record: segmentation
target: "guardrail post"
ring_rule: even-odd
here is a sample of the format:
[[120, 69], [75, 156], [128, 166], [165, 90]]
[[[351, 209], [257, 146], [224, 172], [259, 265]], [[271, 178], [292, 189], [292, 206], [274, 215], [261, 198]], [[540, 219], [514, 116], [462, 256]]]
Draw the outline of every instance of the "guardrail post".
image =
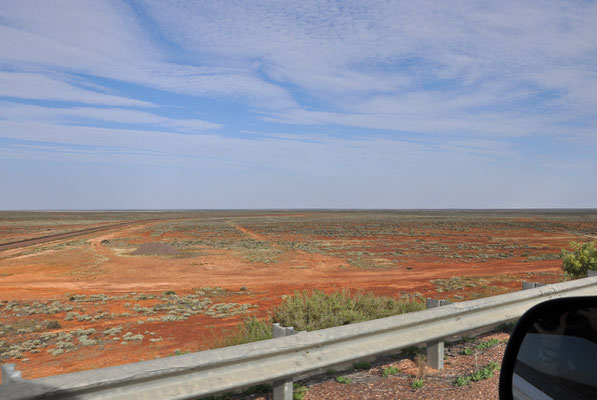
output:
[[[444, 342], [440, 340], [429, 342], [427, 344], [427, 363], [430, 367], [435, 369], [440, 370], [444, 368]], [[426, 308], [428, 309], [443, 306], [451, 303], [444, 300], [438, 300], [427, 298], [426, 301]]]
[[21, 371], [16, 370], [16, 364], [13, 363], [9, 364], [5, 364], [0, 366], [2, 379], [2, 384], [7, 384], [11, 382], [20, 381], [22, 380]]
[[[273, 400], [293, 400], [293, 379], [286, 379], [288, 380], [273, 381]], [[299, 333], [292, 327], [284, 327], [277, 323], [272, 324], [272, 333], [274, 338], [288, 336]]]
[[543, 286], [545, 286], [545, 284], [537, 282], [529, 282], [523, 281], [522, 284], [522, 290], [532, 289], [535, 288]]
[[522, 290], [526, 290], [534, 288], [534, 283], [530, 282], [523, 281], [522, 284]]

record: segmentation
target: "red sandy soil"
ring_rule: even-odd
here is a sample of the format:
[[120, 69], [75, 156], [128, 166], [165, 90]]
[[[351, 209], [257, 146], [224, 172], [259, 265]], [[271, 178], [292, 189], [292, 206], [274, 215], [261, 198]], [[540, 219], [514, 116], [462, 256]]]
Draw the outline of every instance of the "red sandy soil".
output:
[[[103, 294], [115, 296], [133, 292], [158, 295], [171, 289], [180, 295], [190, 294], [203, 287], [221, 287], [231, 292], [219, 300], [214, 301], [257, 305], [256, 317], [266, 317], [268, 311], [281, 303], [282, 297], [298, 290], [315, 288], [328, 291], [346, 288], [397, 297], [402, 293], [420, 292], [424, 297], [444, 298], [456, 295], [471, 296], [472, 288], [440, 294], [429, 280], [459, 276], [492, 278], [493, 294], [519, 290], [522, 280], [549, 282], [561, 281], [561, 260], [549, 260], [520, 263], [522, 256], [475, 263], [437, 257], [433, 252], [411, 250], [405, 253], [406, 260], [389, 269], [361, 269], [347, 265], [348, 256], [312, 253], [300, 250], [290, 250], [278, 243], [282, 240], [302, 240], [292, 233], [269, 234], [250, 229], [240, 218], [230, 224], [239, 236], [267, 243], [278, 252], [276, 263], [249, 262], [233, 250], [205, 246], [194, 256], [183, 257], [131, 255], [133, 247], [124, 251], [106, 245], [102, 241], [127, 240], [130, 245], [177, 239], [189, 239], [189, 235], [179, 232], [167, 232], [156, 237], [151, 235], [151, 228], [164, 221], [154, 221], [85, 236], [87, 244], [54, 248], [27, 254], [33, 247], [0, 251], [0, 301], [46, 301], [53, 298], [63, 301], [73, 294]], [[98, 332], [120, 324], [126, 332], [145, 334], [146, 338], [140, 343], [132, 342], [122, 346], [119, 341], [88, 347], [54, 356], [44, 349], [36, 354], [25, 353], [20, 360], [0, 360], [0, 362], [17, 362], [25, 378], [34, 378], [126, 363], [173, 355], [176, 350], [183, 352], [207, 349], [221, 342], [222, 332], [229, 330], [243, 320], [243, 315], [218, 319], [203, 315], [190, 316], [186, 321], [137, 323], [139, 316], [134, 315], [125, 321], [102, 320], [94, 322], [64, 321], [65, 312], [60, 314], [15, 317], [5, 313], [1, 324], [15, 323], [28, 318], [57, 319], [62, 327], [55, 332], [94, 327]], [[565, 232], [547, 233], [531, 229], [514, 228], [507, 231], [471, 231], [457, 237], [443, 234], [441, 229], [416, 236], [384, 236], [382, 245], [376, 237], [333, 238], [315, 234], [308, 239], [328, 240], [336, 245], [346, 244], [367, 246], [367, 252], [387, 251], [394, 242], [434, 241], [459, 243], [468, 235], [477, 244], [498, 243], [503, 240], [553, 248], [563, 248], [572, 240], [579, 240], [577, 235]], [[103, 305], [85, 303], [86, 312], [104, 311], [121, 313], [126, 311], [125, 302], [152, 305], [152, 301], [141, 302], [130, 299], [110, 301]], [[162, 337], [162, 342], [148, 343], [149, 337]], [[529, 254], [545, 254], [544, 250], [530, 249]], [[241, 286], [248, 289], [245, 293], [239, 292]], [[154, 332], [156, 336], [148, 336], [147, 332]]]

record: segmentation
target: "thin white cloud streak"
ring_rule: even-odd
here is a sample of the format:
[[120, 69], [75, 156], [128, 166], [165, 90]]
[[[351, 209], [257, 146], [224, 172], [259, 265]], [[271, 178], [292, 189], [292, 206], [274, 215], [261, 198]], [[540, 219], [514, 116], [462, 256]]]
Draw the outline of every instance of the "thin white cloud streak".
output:
[[[497, 140], [469, 139], [466, 140], [458, 139], [447, 140], [443, 139], [426, 139], [419, 150], [429, 152], [436, 151], [447, 152], [455, 154], [465, 153], [482, 157], [487, 157], [500, 159], [520, 161], [523, 157], [517, 149], [507, 142]], [[318, 133], [312, 133], [262, 132], [245, 130], [243, 133], [256, 137], [263, 137], [283, 140], [322, 144], [329, 143], [329, 135]], [[351, 140], [359, 146], [363, 141], [363, 135], [359, 135]], [[416, 140], [408, 143], [417, 144]]]
[[26, 99], [46, 100], [115, 106], [136, 107], [150, 107], [154, 106], [152, 103], [93, 91], [78, 87], [68, 83], [55, 79], [49, 77], [39, 73], [27, 73], [5, 72], [0, 72], [0, 96], [12, 97]]
[[[166, 154], [194, 157], [206, 156], [215, 158], [222, 157], [232, 160], [237, 160], [240, 165], [248, 160], [266, 163], [284, 169], [284, 159], [298, 161], [300, 166], [304, 157], [309, 158], [318, 154], [328, 153], [338, 146], [346, 148], [366, 150], [370, 141], [333, 140], [329, 139], [324, 143], [312, 143], [267, 138], [260, 140], [252, 140], [211, 135], [188, 135], [170, 132], [153, 130], [114, 129], [29, 122], [0, 121], [0, 137], [20, 140], [45, 142], [58, 144], [109, 147], [142, 151], [158, 152]], [[425, 149], [425, 146], [399, 141], [386, 141], [393, 144], [394, 151], [401, 148], [401, 153], [408, 154]], [[380, 146], [380, 152], [385, 153], [384, 146]]]
[[178, 119], [165, 117], [152, 113], [142, 111], [118, 108], [101, 108], [81, 107], [63, 108], [35, 106], [0, 102], [0, 117], [8, 120], [26, 122], [30, 121], [49, 122], [78, 122], [90, 120], [128, 124], [149, 124], [172, 128], [187, 131], [200, 131], [218, 129], [224, 125], [198, 119]]
[[559, 130], [548, 124], [550, 117], [537, 117], [527, 118], [519, 116], [504, 119], [503, 114], [486, 112], [472, 115], [465, 119], [460, 115], [435, 115], [432, 110], [424, 114], [376, 113], [353, 113], [309, 111], [301, 109], [297, 109], [278, 114], [271, 114], [262, 118], [266, 121], [294, 124], [313, 125], [324, 125], [331, 124], [352, 127], [376, 129], [409, 133], [422, 133], [434, 135], [460, 134], [475, 137], [480, 136], [502, 138], [551, 134], [555, 135], [564, 133], [569, 134], [574, 133], [574, 129], [563, 128]]
[[51, 146], [43, 145], [19, 144], [12, 145], [0, 146], [0, 157], [6, 160], [19, 160], [42, 161], [89, 163], [100, 163], [106, 165], [117, 163], [116, 164], [132, 166], [145, 165], [164, 165], [164, 161], [172, 164], [187, 165], [183, 163], [166, 154], [157, 152], [145, 151], [123, 150], [116, 148], [103, 148], [101, 153], [97, 149], [79, 148], [64, 145], [60, 146], [55, 145]]
[[140, 66], [128, 75], [110, 74], [116, 79], [120, 79], [168, 91], [197, 96], [212, 96], [216, 98], [224, 98], [229, 101], [242, 100], [248, 100], [249, 104], [269, 109], [281, 109], [297, 105], [286, 89], [263, 80], [251, 72], [241, 68], [219, 67], [200, 67], [174, 64], [170, 63], [156, 63], [150, 68]]

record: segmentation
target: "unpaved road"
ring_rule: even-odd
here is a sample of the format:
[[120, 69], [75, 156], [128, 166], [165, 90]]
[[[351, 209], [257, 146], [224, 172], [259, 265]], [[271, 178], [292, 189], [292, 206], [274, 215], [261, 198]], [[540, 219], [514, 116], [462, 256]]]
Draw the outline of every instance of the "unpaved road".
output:
[[18, 248], [50, 242], [79, 236], [102, 231], [133, 225], [140, 223], [149, 222], [148, 220], [141, 220], [143, 221], [127, 222], [83, 229], [64, 233], [48, 235], [34, 238], [26, 239], [0, 244], [0, 251]]

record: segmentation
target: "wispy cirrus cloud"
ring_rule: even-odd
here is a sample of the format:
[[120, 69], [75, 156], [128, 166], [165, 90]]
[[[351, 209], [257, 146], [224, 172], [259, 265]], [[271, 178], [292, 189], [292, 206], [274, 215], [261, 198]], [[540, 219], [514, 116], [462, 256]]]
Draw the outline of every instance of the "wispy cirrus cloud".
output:
[[[443, 5], [432, 2], [417, 2], [417, 6], [389, 1], [370, 6], [354, 3], [335, 3], [303, 2], [300, 8], [282, 2], [208, 2], [196, 3], [159, 1], [142, 3], [138, 7], [148, 19], [142, 20], [135, 9], [122, 4], [77, 2], [62, 8], [37, 3], [38, 12], [31, 16], [26, 2], [5, 6], [4, 15], [10, 23], [2, 27], [7, 46], [3, 58], [8, 64], [17, 63], [35, 68], [56, 68], [66, 72], [86, 73], [178, 93], [207, 97], [245, 99], [262, 110], [289, 111], [288, 118], [280, 117], [278, 121], [293, 122], [298, 109], [313, 111], [310, 98], [318, 99], [316, 111], [350, 113], [355, 108], [393, 97], [409, 108], [418, 97], [427, 97], [430, 109], [438, 104], [455, 108], [465, 122], [471, 112], [457, 102], [469, 91], [484, 99], [488, 107], [501, 108], [503, 101], [487, 84], [499, 82], [504, 92], [528, 88], [528, 93], [509, 109], [499, 109], [502, 118], [508, 118], [513, 110], [535, 113], [538, 107], [551, 114], [566, 110], [565, 119], [590, 113], [597, 90], [597, 77], [592, 67], [597, 49], [592, 38], [597, 34], [591, 17], [597, 14], [595, 4], [580, 2], [573, 8], [549, 1], [534, 5], [513, 2], [490, 5], [463, 1]], [[387, 120], [386, 127], [394, 123], [387, 113], [379, 112], [375, 118]], [[75, 31], [86, 32], [84, 42], [71, 33]], [[420, 122], [426, 121], [428, 116], [421, 114]]]
[[[285, 89], [262, 80], [254, 73], [243, 68], [228, 65], [214, 67], [168, 61], [169, 51], [156, 45], [146, 34], [132, 9], [124, 4], [107, 2], [80, 1], [57, 4], [20, 1], [2, 3], [0, 14], [6, 22], [0, 26], [0, 35], [4, 44], [1, 65], [25, 67], [34, 71], [49, 69], [65, 73], [88, 74], [177, 93], [201, 96], [230, 96], [247, 99], [257, 104], [283, 105], [294, 104]], [[31, 13], [32, 7], [37, 12]]]
[[156, 126], [184, 131], [201, 131], [217, 129], [223, 125], [198, 119], [185, 119], [164, 117], [150, 112], [118, 108], [74, 107], [69, 108], [45, 107], [0, 102], [0, 118], [7, 120], [26, 122], [36, 121], [63, 124], [83, 123], [93, 121], [117, 123], [131, 125], [139, 124], [152, 126], [152, 130]]
[[47, 100], [102, 105], [117, 106], [140, 107], [150, 107], [155, 105], [148, 102], [138, 100], [114, 95], [86, 89], [40, 73], [0, 72], [0, 96], [11, 97], [24, 99]]
[[[262, 72], [265, 79], [283, 87], [291, 84], [300, 106], [265, 113], [265, 120], [269, 122], [343, 125], [397, 131], [451, 133], [456, 129], [476, 136], [549, 135], [569, 136], [577, 133], [574, 128], [559, 129], [559, 124], [592, 116], [597, 96], [597, 76], [594, 71], [597, 47], [593, 39], [597, 34], [593, 20], [597, 13], [597, 5], [589, 2], [577, 2], [572, 6], [550, 1], [531, 4], [512, 2], [490, 4], [461, 1], [442, 4], [425, 1], [409, 4], [387, 1], [369, 5], [351, 2], [303, 2], [300, 7], [294, 7], [288, 2], [206, 2], [194, 8], [187, 2], [148, 2], [147, 11], [168, 39], [180, 46], [193, 62], [208, 58], [213, 65], [231, 63]], [[582, 129], [586, 124], [582, 120], [577, 126]], [[310, 98], [317, 99], [315, 108]]]
[[[280, 199], [279, 206], [291, 206], [297, 192], [305, 193], [304, 205], [342, 206], [347, 198], [371, 206], [435, 206], [420, 199], [445, 199], [445, 206], [524, 206], [593, 204], [596, 192], [579, 188], [597, 172], [594, 151], [597, 144], [597, 24], [597, 3], [584, 1], [561, 2], [550, 0], [528, 3], [513, 1], [486, 3], [463, 0], [445, 3], [424, 0], [411, 3], [391, 0], [366, 3], [355, 1], [212, 1], [73, 1], [39, 2], [20, 0], [0, 3], [0, 149], [4, 160], [71, 160], [72, 165], [83, 165], [85, 159], [108, 165], [152, 165], [179, 177], [181, 167], [191, 180], [203, 181], [206, 192], [223, 193], [238, 199]], [[250, 192], [254, 183], [253, 198], [221, 187], [237, 184]], [[516, 190], [530, 190], [534, 192], [516, 195]], [[552, 189], [565, 187], [566, 195]], [[288, 196], [275, 192], [284, 187]]]

